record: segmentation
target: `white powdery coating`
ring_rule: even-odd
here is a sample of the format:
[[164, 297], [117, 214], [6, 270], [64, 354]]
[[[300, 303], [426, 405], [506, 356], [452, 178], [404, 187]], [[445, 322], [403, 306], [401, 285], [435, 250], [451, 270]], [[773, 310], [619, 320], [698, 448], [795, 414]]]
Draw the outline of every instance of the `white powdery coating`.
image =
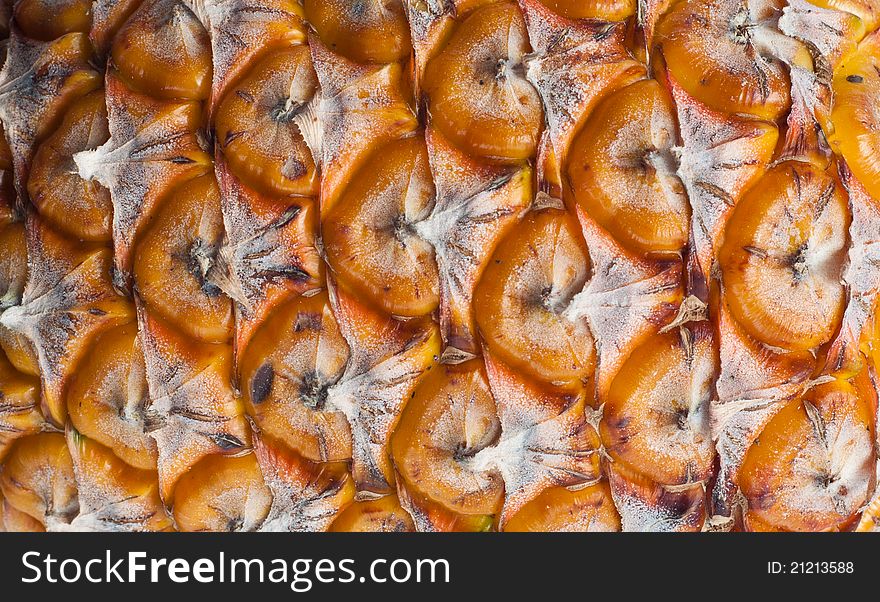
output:
[[731, 482], [744, 459], [745, 454], [756, 438], [784, 403], [813, 384], [817, 384], [825, 379], [808, 382], [809, 372], [805, 371], [794, 373], [778, 366], [774, 357], [775, 351], [747, 340], [737, 329], [733, 319], [726, 307], [722, 306], [719, 312], [720, 330], [723, 334], [720, 338], [721, 371], [716, 384], [717, 399], [712, 401], [710, 409], [712, 434], [720, 460], [720, 471], [714, 494], [717, 498], [729, 501], [734, 491], [731, 487]]
[[[363, 340], [363, 325], [358, 323], [360, 312], [351, 306], [351, 300], [341, 295], [334, 283], [330, 280], [329, 293], [330, 303], [341, 333], [349, 347], [350, 355], [342, 375], [327, 391], [326, 410], [342, 412], [351, 427], [353, 473], [361, 495], [370, 495], [365, 489], [371, 485], [382, 488], [389, 486], [382, 470], [388, 468], [387, 449], [391, 431], [419, 378], [429, 368], [433, 355], [426, 353], [426, 348], [433, 344], [434, 331], [430, 329], [410, 334], [401, 333], [393, 321], [375, 326], [383, 332], [380, 340], [370, 343]], [[322, 361], [322, 357], [333, 358], [333, 349], [324, 350], [319, 346], [316, 361]], [[367, 337], [378, 333], [372, 332]]]
[[145, 444], [151, 443], [146, 437], [146, 406], [148, 399], [145, 368], [142, 354], [136, 340], [135, 347], [131, 355], [124, 355], [111, 358], [109, 364], [105, 366], [103, 375], [89, 390], [90, 397], [99, 403], [106, 406], [109, 414], [114, 415], [112, 419], [101, 420], [100, 425], [103, 434], [115, 443], [133, 450], [141, 450]]
[[300, 30], [301, 24], [297, 15], [269, 5], [262, 0], [180, 0], [189, 7], [209, 33], [211, 39], [213, 67], [212, 104], [216, 105], [220, 100], [225, 86], [234, 74], [236, 68], [242, 60], [264, 46], [268, 40], [267, 30], [285, 23], [290, 30]]
[[[394, 65], [374, 66], [356, 64], [332, 52], [316, 37], [311, 36], [309, 42], [314, 66], [321, 88], [315, 111], [301, 126], [304, 138], [324, 171], [322, 185], [323, 197], [330, 199], [339, 193], [338, 188], [365, 153], [378, 140], [392, 138], [410, 128], [416, 122], [410, 106], [397, 93], [399, 83], [394, 75], [398, 72]], [[321, 129], [319, 136], [307, 122], [317, 123]]]
[[780, 503], [785, 522], [789, 516], [794, 520], [805, 514], [836, 514], [844, 519], [853, 515], [868, 499], [869, 494], [868, 487], [875, 468], [874, 444], [870, 432], [861, 421], [855, 420], [851, 413], [847, 412], [842, 416], [836, 416], [830, 421], [822, 421], [820, 417], [816, 417], [821, 423], [821, 431], [817, 428], [805, 446], [800, 449], [791, 467], [791, 478], [786, 480], [779, 489], [773, 492], [774, 498]]
[[104, 25], [109, 19], [113, 9], [118, 0], [93, 0], [92, 5], [92, 19], [93, 23], [99, 26]]
[[[365, 235], [357, 241], [355, 249], [347, 248], [345, 256], [347, 263], [357, 257], [357, 263], [363, 261], [369, 268], [369, 280], [373, 285], [393, 281], [401, 267], [398, 258], [403, 261], [405, 273], [425, 277], [432, 273], [434, 250], [430, 243], [421, 238], [417, 231], [417, 225], [427, 219], [434, 205], [434, 188], [427, 162], [421, 153], [417, 153], [413, 159], [394, 173], [384, 173], [374, 182], [382, 186], [372, 188], [362, 200], [346, 197], [346, 203], [358, 203], [359, 208], [351, 223], [345, 224], [357, 232], [367, 231]], [[437, 295], [436, 277], [429, 283], [428, 294]]]
[[853, 21], [853, 15], [837, 9], [820, 7], [805, 0], [788, 0], [787, 6], [783, 7], [782, 15], [779, 19], [778, 25], [781, 32], [791, 37], [807, 42], [813, 46], [832, 64], [845, 52], [854, 47], [855, 43], [847, 34], [848, 25]]
[[524, 204], [511, 206], [505, 188], [507, 183], [501, 183], [497, 189], [490, 188], [467, 199], [461, 199], [455, 204], [448, 203], [442, 206], [438, 203], [428, 217], [415, 225], [417, 233], [434, 247], [441, 280], [441, 295], [444, 303], [470, 304], [477, 277], [489, 255], [512, 219], [520, 218], [526, 208]]
[[27, 38], [13, 27], [6, 51], [6, 59], [0, 72], [0, 117], [15, 165], [16, 185], [20, 194], [26, 194], [24, 180], [33, 153], [35, 140], [41, 124], [50, 117], [49, 112], [71, 75], [83, 69], [76, 56], [69, 52], [59, 55], [52, 50], [59, 42], [38, 42]]
[[266, 511], [272, 503], [271, 492], [263, 482], [249, 479], [233, 483], [221, 491], [211, 501], [211, 508], [218, 512], [224, 512], [231, 523], [235, 525], [235, 531], [244, 532], [250, 532], [261, 530], [266, 516]]
[[191, 160], [186, 156], [201, 149], [196, 133], [191, 130], [188, 116], [193, 108], [186, 104], [167, 104], [161, 118], [142, 105], [139, 112], [146, 112], [147, 116], [135, 116], [130, 110], [129, 103], [140, 105], [154, 102], [126, 90], [125, 85], [115, 77], [108, 75], [106, 83], [110, 139], [97, 149], [77, 153], [72, 157], [83, 180], [95, 180], [110, 190], [113, 207], [113, 237], [117, 261], [126, 255], [131, 246], [145, 211], [150, 210], [157, 197], [168, 186], [160, 183], [170, 181], [175, 171], [187, 169]]
[[668, 303], [672, 291], [679, 287], [680, 266], [675, 265], [659, 272], [655, 267], [636, 259], [631, 258], [587, 217], [581, 214], [585, 237], [593, 268], [593, 276], [582, 292], [575, 296], [564, 314], [572, 321], [586, 317], [596, 342], [599, 359], [598, 373], [600, 393], [606, 389], [620, 364], [631, 349], [633, 341], [639, 339], [656, 326], [650, 320]]
[[520, 0], [533, 53], [525, 57], [526, 77], [538, 91], [542, 99], [552, 147], [560, 161], [564, 157], [576, 129], [595, 102], [607, 93], [607, 85], [629, 71], [644, 73], [625, 48], [625, 24], [593, 23], [573, 23], [558, 16], [535, 0]]
[[[436, 486], [457, 493], [460, 499], [468, 499], [496, 491], [500, 485], [497, 466], [480, 464], [474, 456], [484, 452], [499, 436], [500, 426], [487, 381], [482, 371], [477, 369], [455, 375], [460, 384], [442, 392], [445, 398], [443, 411], [439, 416], [434, 415], [430, 425], [420, 425], [421, 429], [430, 430], [429, 438], [421, 444], [428, 454], [425, 471], [419, 473], [421, 479], [431, 487]], [[419, 531], [423, 522], [430, 526], [430, 521], [418, 519]]]
[[[351, 426], [353, 471], [357, 474], [367, 475], [370, 480], [381, 484], [386, 481], [382, 468], [386, 463], [385, 459], [389, 438], [411, 390], [427, 367], [424, 362], [422, 348], [428, 341], [427, 333], [407, 343], [405, 347], [393, 355], [363, 372], [349, 365], [339, 382], [329, 388], [327, 394], [327, 407], [342, 412]], [[359, 346], [358, 342], [348, 339], [351, 348]]]
[[218, 250], [214, 264], [206, 276], [236, 302], [237, 310], [246, 321], [253, 318], [257, 308], [266, 298], [271, 288], [311, 279], [308, 268], [316, 268], [319, 260], [311, 233], [306, 233], [302, 221], [304, 208], [294, 200], [282, 211], [256, 212], [251, 204], [248, 194], [223, 165], [217, 169], [225, 231], [225, 237]]
[[22, 335], [31, 342], [36, 353], [43, 385], [54, 394], [58, 394], [68, 366], [67, 356], [70, 348], [76, 346], [81, 339], [88, 337], [109, 320], [105, 311], [91, 312], [89, 305], [116, 298], [106, 276], [109, 266], [105, 256], [99, 250], [80, 258], [63, 254], [71, 249], [63, 246], [59, 252], [54, 249], [61, 239], [46, 241], [43, 236], [45, 228], [35, 220], [28, 224], [28, 278], [20, 304], [6, 309], [0, 316], [0, 325]]
[[[525, 194], [529, 186], [530, 172], [524, 169], [513, 172], [476, 167], [457, 150], [438, 140], [435, 134], [428, 132], [429, 158], [437, 192], [436, 202], [429, 216], [415, 225], [415, 232], [434, 247], [440, 279], [441, 307], [440, 318], [442, 334], [447, 345], [454, 348], [460, 345], [474, 347], [473, 338], [475, 333], [471, 332], [473, 292], [485, 264], [495, 247], [510, 227], [524, 216], [531, 206], [531, 195]], [[476, 349], [462, 349], [473, 353]]]
[[[190, 377], [185, 383], [172, 387], [160, 384], [156, 378], [150, 378], [153, 400], [150, 406], [151, 413], [155, 413], [161, 426], [150, 434], [156, 440], [159, 453], [159, 476], [165, 476], [164, 467], [182, 453], [186, 453], [191, 465], [203, 456], [218, 450], [217, 438], [227, 436], [226, 424], [231, 418], [216, 411], [216, 404], [231, 401], [231, 393], [223, 390], [217, 386], [214, 375], [203, 373]], [[152, 369], [154, 362], [148, 360], [148, 366]]]
[[313, 474], [301, 470], [293, 471], [287, 470], [286, 459], [263, 444], [259, 437], [255, 437], [255, 450], [265, 482], [272, 494], [272, 503], [268, 514], [258, 530], [268, 532], [317, 532], [326, 531], [338, 514], [341, 508], [340, 499], [345, 484], [345, 480], [320, 483], [322, 475], [320, 471]]
[[68, 529], [70, 521], [74, 519], [79, 511], [79, 503], [74, 481], [76, 475], [68, 475], [66, 470], [59, 470], [47, 459], [42, 459], [36, 466], [32, 466], [27, 484], [23, 484], [24, 488], [37, 497], [43, 506], [38, 509], [44, 514], [46, 531], [62, 531]]
[[662, 505], [650, 505], [639, 497], [629, 495], [612, 488], [612, 497], [621, 518], [622, 532], [678, 532], [683, 530], [688, 521]]
[[481, 449], [467, 464], [476, 474], [497, 470], [505, 482], [505, 499], [501, 514], [502, 523], [547, 488], [554, 485], [579, 486], [594, 484], [600, 477], [594, 463], [598, 450], [594, 444], [595, 431], [588, 424], [584, 415], [582, 402], [568, 401], [568, 407], [562, 407], [562, 399], [546, 396], [518, 379], [516, 375], [490, 361], [487, 367], [490, 385], [496, 401], [501, 427], [501, 437], [495, 445]]
[[[499, 317], [499, 326], [509, 344], [517, 344], [530, 360], [538, 359], [543, 350], [557, 348], [562, 340], [571, 350], [592, 348], [592, 334], [585, 318], [569, 316], [566, 312], [576, 294], [582, 292], [590, 276], [588, 259], [577, 243], [564, 226], [554, 226], [553, 236], [543, 236], [537, 241], [532, 242], [533, 250], [525, 259], [514, 265], [497, 305], [504, 310]], [[588, 353], [576, 359], [582, 367], [592, 359]]]
[[420, 84], [423, 72], [436, 47], [441, 40], [444, 29], [443, 25], [453, 18], [455, 8], [452, 0], [403, 0], [406, 8], [412, 44], [414, 50], [415, 92], [416, 98], [420, 97]]
[[[303, 374], [310, 370], [314, 370], [319, 382], [323, 384], [332, 384], [339, 380], [346, 366], [349, 355], [349, 349], [341, 335], [331, 308], [328, 304], [322, 309], [320, 331], [314, 344], [300, 344], [292, 346], [284, 356], [278, 374], [292, 381], [300, 380]], [[288, 367], [292, 372], [287, 373]]]
[[226, 376], [219, 374], [216, 366], [204, 361], [195, 363], [189, 358], [179, 342], [171, 337], [180, 335], [157, 332], [160, 327], [153, 323], [139, 306], [139, 328], [147, 372], [147, 381], [151, 400], [147, 415], [154, 429], [150, 434], [156, 441], [159, 454], [158, 463], [160, 482], [165, 493], [181, 472], [180, 462], [184, 459], [188, 468], [206, 455], [245, 446], [242, 438], [247, 434], [247, 427], [240, 415], [240, 411]]
[[[151, 121], [140, 131], [123, 109], [114, 111], [111, 107], [110, 112], [111, 139], [97, 149], [79, 152], [73, 157], [81, 177], [86, 180], [94, 179], [112, 191], [121, 188], [120, 208], [131, 214], [129, 195], [133, 197], [143, 197], [147, 186], [145, 179], [149, 163], [167, 161], [176, 156], [174, 142], [180, 134], [180, 130], [169, 130], [162, 121]], [[179, 118], [182, 123], [186, 121], [187, 106], [182, 105], [173, 110], [172, 116]], [[128, 178], [138, 180], [132, 189], [125, 185]], [[138, 170], [138, 164], [145, 164]], [[116, 104], [111, 101], [109, 106]]]
[[186, 65], [194, 63], [210, 51], [207, 33], [195, 14], [186, 5], [182, 0], [145, 0], [132, 16], [130, 20], [149, 24], [152, 30], [154, 44], [149, 48], [153, 56], [163, 64], [175, 64]]
[[91, 454], [83, 455], [76, 439], [78, 435], [68, 432], [68, 440], [77, 484], [80, 512], [70, 523], [56, 530], [114, 532], [137, 532], [147, 530], [149, 521], [157, 514], [165, 511], [157, 497], [150, 499], [149, 494], [156, 490], [148, 490], [146, 494], [134, 494], [104, 474], [104, 463], [101, 457], [96, 458]]
[[683, 145], [678, 151], [680, 158], [678, 176], [685, 186], [692, 210], [692, 241], [705, 276], [711, 273], [725, 223], [742, 189], [764, 166], [756, 156], [754, 145], [756, 138], [766, 132], [745, 120], [731, 119], [714, 112], [695, 102], [678, 86], [673, 83], [672, 89], [677, 111]]
[[850, 208], [852, 219], [849, 230], [851, 244], [848, 254], [848, 263], [843, 275], [843, 281], [847, 286], [849, 295], [840, 330], [831, 355], [837, 354], [837, 360], [842, 363], [857, 356], [863, 330], [873, 314], [880, 288], [880, 272], [877, 268], [880, 263], [880, 212], [875, 201], [870, 197], [859, 182], [851, 174], [846, 173], [843, 178], [850, 197]]
[[[616, 473], [612, 467], [608, 472], [609, 481], [613, 500], [621, 519], [621, 527], [623, 532], [672, 532], [689, 531], [699, 524], [702, 517], [704, 505], [701, 500], [702, 485], [696, 484], [692, 489], [673, 494], [655, 486], [649, 490], [645, 487], [632, 484]], [[675, 511], [670, 503], [664, 503], [664, 498], [672, 498], [683, 495], [690, 505], [681, 511]]]
[[[324, 154], [323, 145], [323, 125], [320, 118], [320, 111], [323, 104], [320, 87], [314, 95], [303, 108], [293, 117], [293, 122], [298, 128], [304, 142], [310, 151], [316, 166], [321, 167]], [[291, 94], [293, 94], [293, 84], [291, 84]]]
[[[830, 316], [834, 316], [838, 306], [844, 299], [844, 291], [840, 284], [847, 241], [846, 231], [847, 211], [833, 179], [801, 178], [795, 173], [792, 185], [800, 187], [808, 204], [800, 204], [796, 201], [786, 204], [777, 199], [775, 204], [767, 208], [760, 223], [752, 231], [752, 241], [767, 252], [767, 260], [761, 263], [759, 269], [764, 271], [761, 280], [755, 278], [749, 281], [750, 289], [726, 292], [748, 296], [751, 303], [760, 300], [769, 315], [784, 316], [802, 329], [820, 333]], [[785, 266], [786, 255], [793, 239], [802, 242], [802, 248], [797, 268], [803, 276], [801, 280], [793, 279], [791, 269]], [[810, 227], [808, 233], [802, 233], [805, 223]]]
[[[711, 434], [709, 410], [713, 391], [712, 386], [718, 370], [712, 340], [709, 336], [704, 336], [692, 343], [690, 349], [683, 350], [682, 356], [673, 369], [665, 371], [662, 375], [652, 374], [651, 392], [642, 399], [633, 399], [632, 403], [639, 409], [637, 414], [624, 406], [621, 410], [621, 414], [631, 420], [634, 427], [643, 427], [627, 441], [646, 448], [650, 456], [662, 460], [669, 468], [680, 472], [682, 480], [659, 483], [668, 486], [678, 486], [704, 481], [710, 474], [715, 453]], [[682, 424], [676, 419], [685, 411], [686, 421]]]

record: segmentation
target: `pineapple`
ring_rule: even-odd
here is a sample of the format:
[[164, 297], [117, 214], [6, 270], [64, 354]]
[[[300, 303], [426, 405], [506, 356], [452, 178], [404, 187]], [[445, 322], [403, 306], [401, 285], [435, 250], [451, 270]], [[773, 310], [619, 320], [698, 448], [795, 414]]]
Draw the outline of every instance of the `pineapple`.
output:
[[0, 82], [0, 529], [11, 531], [811, 531], [874, 530], [880, 525], [876, 371], [880, 365], [880, 248], [880, 2], [869, 0], [8, 0], [1, 4], [5, 57]]

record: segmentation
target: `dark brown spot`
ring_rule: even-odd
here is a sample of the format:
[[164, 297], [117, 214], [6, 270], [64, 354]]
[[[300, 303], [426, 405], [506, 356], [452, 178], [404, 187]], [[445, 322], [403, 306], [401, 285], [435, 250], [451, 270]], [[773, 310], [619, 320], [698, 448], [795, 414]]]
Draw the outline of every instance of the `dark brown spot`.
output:
[[260, 404], [268, 397], [271, 392], [275, 377], [274, 369], [271, 363], [267, 362], [259, 367], [254, 375], [251, 385], [251, 399], [254, 404]]

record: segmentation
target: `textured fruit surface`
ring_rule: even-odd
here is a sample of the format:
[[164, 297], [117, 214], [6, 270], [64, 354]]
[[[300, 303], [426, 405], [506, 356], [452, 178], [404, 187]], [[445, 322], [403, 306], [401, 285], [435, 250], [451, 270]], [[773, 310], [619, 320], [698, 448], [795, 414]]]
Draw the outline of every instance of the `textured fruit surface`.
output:
[[42, 433], [18, 440], [4, 460], [3, 471], [0, 475], [0, 491], [11, 506], [47, 526], [54, 521], [68, 522], [78, 511], [77, 487], [71, 458], [64, 435], [57, 433]]
[[700, 371], [712, 371], [712, 365], [695, 360], [692, 351], [676, 332], [653, 337], [633, 353], [615, 377], [604, 409], [600, 432], [607, 451], [615, 461], [641, 473], [654, 481], [670, 485], [679, 485], [702, 480], [709, 476], [714, 458], [714, 450], [708, 435], [707, 391], [699, 391], [708, 381]]
[[407, 58], [411, 50], [409, 28], [403, 3], [389, 0], [304, 0], [303, 4], [308, 21], [313, 25], [322, 39], [335, 51], [358, 62], [389, 63]]
[[10, 0], [0, 10], [0, 475], [0, 531], [520, 532], [525, 531], [872, 531], [880, 524], [876, 377], [880, 363], [880, 4], [875, 0]]
[[880, 82], [880, 35], [874, 33], [861, 42], [858, 49], [835, 73], [833, 85], [835, 99], [831, 115], [833, 130], [830, 139], [832, 146], [836, 147], [846, 160], [849, 167], [874, 198], [880, 197], [880, 156], [876, 153], [880, 147]]
[[793, 400], [777, 413], [747, 454], [740, 473], [741, 486], [749, 502], [749, 517], [770, 528], [789, 530], [830, 530], [844, 526], [856, 509], [866, 502], [869, 496], [869, 476], [876, 459], [873, 443], [874, 421], [869, 407], [856, 388], [849, 383], [834, 382], [818, 386], [801, 398]]
[[58, 129], [40, 146], [36, 154], [28, 183], [28, 194], [42, 216], [49, 220], [60, 230], [82, 240], [109, 241], [111, 237], [112, 206], [109, 191], [95, 182], [82, 180], [78, 172], [73, 157], [76, 153], [96, 148], [107, 140], [109, 133], [103, 91], [99, 90], [88, 94], [71, 105]]
[[575, 220], [562, 211], [547, 210], [529, 216], [502, 242], [484, 273], [474, 299], [479, 328], [492, 352], [513, 366], [548, 382], [561, 384], [587, 380], [592, 374], [595, 360], [594, 343], [591, 333], [583, 321], [570, 319], [565, 313], [575, 295], [581, 291], [590, 274], [590, 261]]
[[173, 322], [192, 337], [212, 342], [221, 342], [229, 339], [232, 323], [232, 303], [208, 277], [208, 266], [223, 236], [223, 218], [221, 213], [219, 191], [213, 176], [207, 175], [189, 181], [173, 191], [135, 251], [134, 276], [139, 294], [149, 309]]
[[224, 154], [233, 171], [260, 191], [268, 194], [310, 196], [316, 193], [318, 181], [312, 154], [303, 137], [297, 118], [317, 93], [317, 82], [308, 49], [302, 45], [270, 54], [256, 65], [227, 95], [220, 107], [216, 118], [217, 136]]
[[430, 211], [435, 194], [426, 147], [422, 137], [411, 137], [382, 146], [356, 175], [355, 180], [324, 221], [323, 238], [328, 264], [338, 275], [340, 281], [393, 315], [417, 316], [431, 313], [439, 303], [438, 277], [433, 247], [417, 234], [415, 224], [425, 219]]
[[667, 67], [680, 84], [693, 96], [714, 109], [731, 113], [747, 113], [772, 120], [788, 108], [790, 101], [789, 78], [782, 63], [774, 58], [765, 38], [764, 21], [771, 19], [782, 3], [777, 1], [743, 3], [733, 0], [677, 0], [658, 24], [657, 33]]
[[782, 164], [770, 170], [741, 201], [731, 218], [720, 260], [731, 309], [742, 325], [759, 340], [773, 346], [796, 350], [811, 349], [828, 341], [836, 331], [845, 303], [845, 292], [840, 278], [846, 251], [846, 232], [849, 220], [846, 197], [842, 188], [832, 175], [821, 172], [812, 165], [792, 162]]
[[79, 432], [112, 449], [117, 456], [132, 466], [145, 470], [156, 469], [156, 443], [147, 435], [145, 409], [148, 399], [144, 361], [137, 335], [137, 325], [132, 322], [108, 331], [100, 336], [80, 366], [68, 393], [68, 414], [72, 424]]
[[528, 49], [528, 40], [522, 15], [513, 3], [503, 2], [481, 8], [465, 18], [452, 34], [446, 46], [427, 66], [423, 83], [434, 125], [466, 152], [504, 162], [524, 161], [534, 153], [541, 125], [542, 113], [540, 98], [533, 87], [523, 76], [522, 60]]
[[636, 3], [631, 0], [539, 0], [543, 5], [561, 15], [573, 19], [595, 19], [605, 21], [621, 21], [634, 15], [636, 11]]
[[88, 32], [91, 25], [90, 13], [93, 3], [89, 0], [22, 0], [15, 4], [13, 15], [17, 24], [26, 34], [37, 39], [46, 40], [51, 40], [72, 32]]
[[286, 443], [307, 458], [320, 461], [335, 461], [347, 459], [351, 453], [347, 423], [342, 415], [325, 408], [329, 389], [340, 377], [349, 357], [349, 349], [332, 314], [325, 293], [308, 297], [299, 297], [277, 309], [254, 337], [241, 361], [241, 377], [245, 399], [252, 414], [265, 432]]
[[181, 531], [227, 531], [250, 530], [264, 519], [268, 513], [272, 495], [265, 484], [254, 454], [249, 454], [238, 458], [229, 458], [221, 456], [210, 456], [194, 467], [178, 484], [174, 512], [175, 521]]
[[654, 80], [641, 80], [611, 95], [594, 110], [573, 144], [570, 153], [578, 159], [570, 161], [568, 175], [575, 199], [592, 217], [618, 240], [638, 252], [677, 252], [688, 242], [689, 209], [682, 185], [674, 174], [675, 166], [670, 152], [675, 143], [675, 124], [672, 107], [662, 87]]
[[475, 469], [471, 465], [471, 460], [479, 451], [492, 443], [499, 434], [500, 426], [495, 415], [495, 407], [485, 374], [481, 368], [470, 363], [457, 368], [439, 368], [431, 372], [420, 385], [408, 406], [392, 442], [393, 453], [404, 479], [431, 502], [465, 515], [492, 515], [497, 509], [504, 491], [499, 475]]
[[170, 0], [155, 2], [144, 2], [115, 38], [111, 53], [114, 63], [127, 80], [141, 91], [162, 98], [201, 99], [206, 98], [210, 90], [211, 70], [211, 60], [208, 35], [194, 14], [181, 3]]

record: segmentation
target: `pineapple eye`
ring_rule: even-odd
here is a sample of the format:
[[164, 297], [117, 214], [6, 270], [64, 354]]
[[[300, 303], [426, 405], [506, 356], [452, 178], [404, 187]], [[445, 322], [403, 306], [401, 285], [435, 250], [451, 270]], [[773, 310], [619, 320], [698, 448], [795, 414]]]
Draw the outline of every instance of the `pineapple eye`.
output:
[[356, 502], [342, 512], [329, 528], [330, 532], [408, 532], [415, 531], [413, 520], [409, 513], [401, 507], [399, 500], [396, 495], [389, 495], [376, 500], [362, 501]]
[[313, 25], [324, 42], [335, 51], [357, 62], [368, 63], [389, 63], [403, 60], [410, 55], [410, 34], [405, 12], [404, 3], [392, 0], [304, 0], [303, 4], [308, 21]]
[[470, 154], [501, 163], [523, 162], [534, 154], [543, 119], [541, 103], [537, 92], [524, 76], [523, 57], [529, 52], [528, 37], [522, 15], [513, 3], [502, 2], [477, 9], [458, 24], [442, 51], [427, 64], [423, 83], [433, 124], [455, 144]]
[[30, 198], [42, 216], [51, 221], [55, 227], [77, 238], [93, 241], [109, 241], [111, 237], [111, 224], [112, 206], [109, 191], [95, 182], [84, 182], [75, 168], [73, 157], [76, 153], [92, 150], [107, 141], [109, 134], [103, 89], [85, 96], [71, 105], [58, 129], [45, 141], [41, 144], [35, 156], [27, 187]]
[[676, 254], [687, 244], [690, 225], [690, 209], [684, 188], [677, 174], [677, 159], [673, 150], [676, 145], [675, 122], [670, 101], [656, 80], [642, 80], [612, 94], [595, 109], [574, 141], [569, 155], [567, 173], [575, 201], [617, 240], [636, 253], [648, 255]]
[[476, 468], [472, 461], [478, 451], [492, 444], [498, 437], [500, 429], [495, 413], [495, 407], [485, 374], [476, 361], [457, 367], [443, 367], [431, 371], [422, 382], [409, 402], [392, 440], [392, 452], [402, 477], [408, 485], [421, 495], [450, 511], [470, 515], [490, 515], [495, 513], [503, 495], [503, 488], [498, 473]]
[[[870, 472], [874, 459], [869, 440], [872, 432], [864, 426], [870, 420], [861, 388], [863, 378], [852, 383], [836, 380], [817, 386], [804, 395], [787, 402], [762, 430], [760, 444], [754, 443], [746, 453], [739, 477], [740, 486], [749, 503], [746, 519], [751, 530], [776, 530], [781, 529], [815, 531], [839, 528], [867, 498], [867, 482], [861, 477]], [[804, 500], [811, 500], [806, 508], [802, 505]]]
[[136, 89], [155, 98], [197, 100], [206, 99], [210, 93], [212, 72], [209, 35], [193, 12], [182, 3], [171, 0], [159, 0], [143, 3], [116, 36], [113, 43], [111, 53], [114, 63], [126, 81]]
[[182, 531], [228, 531], [255, 530], [267, 516], [272, 499], [271, 493], [266, 485], [255, 456], [251, 453], [240, 457], [210, 456], [198, 463], [181, 479], [176, 488], [173, 513], [178, 529]]
[[184, 332], [197, 339], [213, 342], [224, 342], [230, 339], [233, 316], [232, 302], [220, 290], [211, 278], [212, 268], [216, 261], [216, 251], [224, 234], [218, 186], [212, 173], [186, 182], [171, 193], [149, 229], [143, 235], [135, 252], [134, 279], [140, 295], [149, 310], [171, 321]]
[[349, 350], [329, 309], [326, 293], [321, 293], [310, 297], [297, 297], [274, 310], [272, 316], [256, 331], [240, 360], [241, 378], [246, 385], [244, 395], [248, 411], [263, 432], [286, 445], [307, 459], [322, 462], [347, 460], [351, 455], [349, 427], [344, 416], [325, 407], [329, 387], [340, 377], [349, 356]]
[[27, 515], [46, 528], [71, 522], [80, 509], [72, 460], [64, 434], [59, 433], [41, 433], [19, 440], [11, 449], [8, 456], [4, 458], [3, 470], [0, 474], [0, 491], [6, 501], [18, 511]]
[[303, 136], [310, 111], [314, 109], [318, 84], [307, 46], [299, 46], [271, 53], [259, 62], [240, 80], [233, 86], [219, 106], [215, 119], [217, 140], [231, 171], [249, 186], [261, 193], [276, 196], [312, 196], [316, 194], [319, 179], [312, 152]]
[[148, 395], [145, 370], [136, 323], [132, 322], [110, 330], [100, 336], [91, 351], [80, 365], [78, 376], [68, 391], [67, 402], [68, 416], [79, 433], [110, 449], [117, 456], [130, 465], [143, 470], [156, 470], [157, 454], [155, 441], [149, 436], [150, 427], [147, 409]]
[[549, 209], [528, 217], [503, 240], [488, 265], [475, 292], [474, 300], [477, 324], [491, 351], [513, 366], [544, 381], [558, 385], [571, 385], [587, 381], [592, 376], [595, 364], [594, 340], [585, 321], [568, 317], [566, 312], [575, 295], [581, 292], [589, 279], [590, 262], [575, 221], [561, 211]]
[[[714, 109], [726, 113], [745, 113], [772, 120], [779, 116], [790, 107], [790, 80], [781, 62], [766, 60], [762, 53], [765, 46], [755, 42], [755, 35], [769, 36], [776, 35], [771, 25], [777, 2], [759, 3], [744, 3], [737, 0], [677, 0], [660, 20], [656, 30], [657, 43], [661, 49], [671, 75], [690, 95]], [[764, 9], [758, 12], [759, 5]]]
[[631, 471], [636, 471], [655, 482], [671, 486], [698, 482], [710, 476], [715, 453], [709, 428], [709, 406], [711, 381], [717, 369], [708, 332], [698, 331], [688, 349], [678, 331], [653, 337], [634, 351], [615, 377], [605, 404], [600, 432], [605, 448], [614, 460]]
[[323, 221], [323, 240], [328, 262], [342, 284], [363, 295], [365, 300], [393, 315], [410, 317], [430, 314], [439, 304], [438, 276], [432, 245], [417, 234], [418, 223], [426, 218], [431, 208], [435, 192], [424, 137], [414, 136], [380, 147], [355, 176], [343, 195]]
[[3, 404], [0, 408], [0, 456], [5, 456], [15, 441], [20, 438], [39, 432], [43, 425], [43, 420], [39, 408], [39, 381], [36, 377], [19, 372], [0, 347], [0, 396], [3, 400]]
[[837, 329], [844, 307], [844, 289], [841, 281], [846, 249], [846, 233], [850, 217], [844, 190], [834, 178], [807, 164], [791, 162], [781, 164], [767, 172], [737, 205], [728, 225], [725, 241], [719, 256], [728, 302], [732, 313], [750, 334], [766, 344], [790, 350], [813, 349], [830, 340]]
[[612, 500], [611, 491], [606, 481], [574, 492], [562, 487], [551, 487], [546, 490], [511, 518], [504, 527], [505, 532], [612, 532], [621, 530], [620, 518]]

